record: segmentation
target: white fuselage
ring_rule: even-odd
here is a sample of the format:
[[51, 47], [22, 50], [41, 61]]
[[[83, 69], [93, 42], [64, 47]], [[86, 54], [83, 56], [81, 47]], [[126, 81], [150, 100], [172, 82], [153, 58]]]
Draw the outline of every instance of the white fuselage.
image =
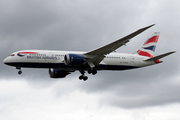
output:
[[[21, 67], [41, 68], [55, 68], [65, 70], [70, 70], [72, 71], [82, 69], [86, 70], [90, 67], [86, 66], [66, 66], [64, 63], [64, 56], [67, 54], [82, 54], [86, 52], [65, 51], [61, 51], [41, 50], [24, 50], [22, 51], [14, 52], [4, 60], [4, 63], [12, 66]], [[151, 65], [156, 64], [154, 61], [143, 61], [149, 58], [148, 57], [142, 56], [135, 54], [130, 54], [116, 53], [112, 53], [107, 55], [106, 56], [100, 63], [96, 68], [98, 70], [123, 70], [137, 68]]]
[[88, 52], [65, 51], [38, 50], [27, 50], [19, 51], [12, 53], [9, 57], [5, 58], [3, 62], [8, 65], [16, 67], [16, 69], [19, 69], [18, 74], [22, 74], [21, 68], [23, 67], [32, 68], [48, 68], [49, 70], [49, 74], [51, 78], [63, 78], [75, 71], [78, 70], [81, 74], [79, 77], [80, 81], [82, 78], [85, 82], [88, 78], [85, 74], [86, 72], [93, 75], [97, 74], [98, 69], [99, 70], [125, 70], [143, 67], [156, 64], [161, 62], [163, 62], [158, 59], [160, 59], [171, 54], [175, 52], [175, 51], [163, 54], [153, 57], [153, 56], [159, 36], [159, 32], [155, 32], [151, 37], [147, 39], [143, 45], [134, 53], [136, 54], [111, 53], [115, 50], [129, 42], [132, 38], [141, 33], [147, 29], [153, 26], [154, 26], [154, 24], [140, 29], [128, 35], [108, 44], [101, 47]]

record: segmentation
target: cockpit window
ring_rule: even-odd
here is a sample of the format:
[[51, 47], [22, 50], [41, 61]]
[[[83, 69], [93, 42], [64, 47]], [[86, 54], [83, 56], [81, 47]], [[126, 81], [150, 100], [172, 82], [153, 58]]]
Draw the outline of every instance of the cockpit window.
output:
[[9, 55], [12, 56], [14, 56], [14, 54]]

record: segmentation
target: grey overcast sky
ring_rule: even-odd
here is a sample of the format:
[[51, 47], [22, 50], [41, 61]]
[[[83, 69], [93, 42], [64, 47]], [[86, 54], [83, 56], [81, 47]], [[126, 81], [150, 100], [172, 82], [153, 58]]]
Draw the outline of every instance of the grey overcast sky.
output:
[[[117, 120], [121, 119], [126, 120], [179, 120], [180, 102], [180, 65], [179, 61], [180, 27], [180, 1], [176, 0], [138, 0], [134, 1], [130, 0], [37, 0], [0, 0], [0, 52], [1, 56], [0, 73], [0, 118], [4, 120], [37, 120], [41, 119], [46, 120], [72, 120], [76, 119], [81, 120], [97, 120], [101, 119], [108, 120]], [[107, 44], [141, 28], [155, 23], [156, 25], [134, 38], [127, 45], [118, 49], [117, 52], [128, 53], [134, 53], [143, 43], [143, 42], [155, 32], [161, 32], [155, 55], [171, 51], [177, 51], [176, 53], [162, 59], [164, 63], [140, 69], [124, 71], [101, 71], [95, 76], [89, 75], [88, 81], [84, 82], [78, 80], [79, 72], [75, 72], [63, 79], [53, 79], [49, 78], [48, 69], [23, 69], [23, 74], [19, 76], [16, 69], [3, 64], [3, 59], [11, 53], [19, 50], [30, 49], [84, 51], [89, 51]]]

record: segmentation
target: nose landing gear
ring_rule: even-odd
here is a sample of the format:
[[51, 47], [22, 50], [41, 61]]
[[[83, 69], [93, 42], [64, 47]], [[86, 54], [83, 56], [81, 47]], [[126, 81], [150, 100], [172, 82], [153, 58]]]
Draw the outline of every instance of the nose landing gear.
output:
[[16, 69], [20, 70], [18, 72], [19, 75], [22, 74], [21, 67], [20, 66], [16, 66]]
[[19, 75], [23, 73], [22, 72], [20, 69], [18, 72]]

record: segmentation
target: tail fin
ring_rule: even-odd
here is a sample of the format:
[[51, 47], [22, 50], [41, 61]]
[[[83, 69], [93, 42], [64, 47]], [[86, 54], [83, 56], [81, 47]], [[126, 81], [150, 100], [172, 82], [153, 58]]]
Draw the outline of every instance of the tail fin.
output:
[[137, 54], [141, 56], [144, 56], [152, 58], [154, 54], [156, 46], [159, 36], [160, 32], [155, 32], [141, 47], [135, 54]]

